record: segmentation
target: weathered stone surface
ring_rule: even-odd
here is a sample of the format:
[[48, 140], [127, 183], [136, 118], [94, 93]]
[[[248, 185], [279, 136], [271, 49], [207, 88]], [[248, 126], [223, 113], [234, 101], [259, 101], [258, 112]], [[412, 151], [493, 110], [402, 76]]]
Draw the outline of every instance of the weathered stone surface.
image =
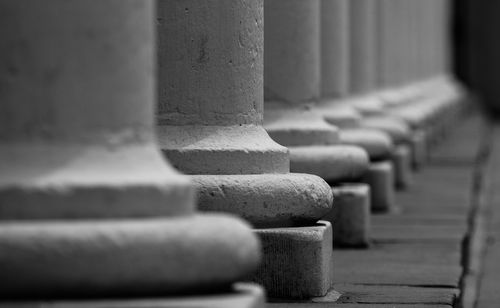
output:
[[163, 125], [158, 127], [159, 144], [164, 154], [178, 170], [188, 174], [252, 174], [273, 172], [274, 173], [285, 173], [289, 171], [289, 165], [288, 150], [274, 142], [263, 128], [257, 125], [217, 126], [187, 125], [177, 126]]
[[0, 47], [0, 62], [8, 64], [9, 70], [1, 70], [0, 116], [0, 271], [5, 278], [0, 284], [1, 297], [22, 299], [33, 298], [134, 296], [148, 294], [172, 295], [178, 292], [219, 291], [253, 270], [259, 263], [259, 242], [245, 222], [226, 216], [194, 216], [194, 192], [187, 178], [180, 175], [163, 160], [156, 146], [153, 115], [155, 80], [155, 1], [107, 0], [92, 3], [75, 0], [38, 2], [6, 1], [0, 4], [5, 16], [0, 21], [2, 40]]
[[256, 229], [256, 234], [261, 238], [264, 254], [263, 262], [257, 274], [251, 279], [264, 285], [270, 297], [303, 298], [308, 298], [316, 296], [324, 296], [331, 287], [332, 276], [332, 227], [330, 223], [325, 221], [319, 221], [316, 225], [293, 228]]
[[369, 160], [365, 151], [357, 147], [346, 145], [318, 146], [290, 147], [290, 168], [292, 172], [300, 172], [314, 174], [323, 178], [331, 184], [341, 182], [360, 179], [365, 173], [369, 164]]
[[333, 241], [334, 246], [349, 247], [366, 247], [369, 243], [371, 234], [370, 233], [371, 226], [370, 221], [371, 217], [370, 210], [370, 189], [368, 185], [364, 184], [344, 184], [332, 188], [335, 198], [335, 207], [326, 215], [322, 219], [330, 222], [333, 227]]
[[250, 222], [256, 227], [272, 226], [277, 227], [296, 225], [303, 223], [314, 223], [325, 214], [331, 210], [333, 197], [330, 186], [319, 177], [306, 174], [285, 174], [237, 175], [200, 175], [192, 177], [198, 189], [199, 204], [198, 209], [205, 211], [219, 211], [237, 214]]
[[364, 180], [370, 187], [371, 191], [371, 206], [372, 212], [376, 212], [385, 213], [394, 211], [396, 206], [395, 202], [394, 181], [394, 173], [392, 164], [388, 161], [384, 161], [382, 162], [371, 163], [365, 175]]
[[63, 299], [59, 300], [32, 302], [0, 302], [0, 308], [35, 308], [39, 307], [56, 308], [184, 308], [182, 307], [190, 308], [194, 307], [205, 308], [231, 308], [235, 307], [248, 308], [257, 308], [264, 307], [265, 295], [263, 289], [259, 286], [248, 283], [237, 283], [227, 291], [214, 294], [197, 295], [189, 294], [184, 296], [180, 295], [165, 297], [156, 297], [135, 299], [131, 298], [94, 300], [96, 299], [80, 300]]
[[221, 3], [207, 3], [201, 6], [198, 0], [186, 0], [181, 2], [159, 1], [157, 16], [158, 48], [158, 116], [159, 124], [178, 125], [226, 126], [252, 124], [258, 125], [262, 122], [263, 100], [263, 64], [264, 52], [263, 21], [264, 17], [263, 1], [251, 1], [237, 2], [225, 0]]
[[428, 146], [426, 141], [427, 139], [426, 135], [425, 130], [419, 129], [414, 130], [410, 142], [412, 151], [412, 166], [414, 170], [418, 170], [420, 168], [426, 163], [428, 154]]
[[352, 129], [342, 129], [340, 132], [340, 139], [341, 143], [345, 144], [354, 145], [358, 146], [364, 149], [368, 154], [371, 160], [373, 161], [389, 159], [391, 156], [393, 149], [393, 144], [390, 136], [385, 133], [381, 131], [371, 129], [359, 128], [354, 128]]
[[214, 290], [246, 275], [258, 266], [259, 252], [259, 243], [248, 229], [247, 225], [231, 217], [215, 216], [206, 215], [156, 219], [139, 219], [65, 222], [58, 221], [34, 222], [5, 222], [0, 225], [0, 246], [5, 248], [1, 255], [0, 269], [4, 276], [10, 278], [2, 283], [0, 295], [4, 297], [71, 296], [121, 295], [172, 294], [192, 290]]

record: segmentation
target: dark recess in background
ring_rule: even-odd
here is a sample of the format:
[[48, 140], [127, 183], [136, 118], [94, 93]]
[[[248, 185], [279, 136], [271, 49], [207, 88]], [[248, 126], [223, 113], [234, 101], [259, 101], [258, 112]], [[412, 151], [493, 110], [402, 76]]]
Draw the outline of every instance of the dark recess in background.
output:
[[500, 115], [500, 1], [496, 0], [454, 0], [454, 17], [452, 25], [452, 31], [454, 43], [454, 49], [453, 62], [455, 74], [464, 83], [476, 94], [486, 109], [494, 113], [498, 116]]

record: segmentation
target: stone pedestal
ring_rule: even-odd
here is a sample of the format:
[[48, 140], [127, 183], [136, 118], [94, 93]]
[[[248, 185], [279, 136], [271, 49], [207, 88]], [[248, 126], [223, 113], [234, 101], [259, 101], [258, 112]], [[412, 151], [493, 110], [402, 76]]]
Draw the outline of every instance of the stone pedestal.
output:
[[[92, 308], [104, 305], [99, 299], [112, 297], [125, 306], [121, 298], [162, 297], [167, 305], [176, 305], [177, 300], [168, 297], [179, 294], [216, 293], [231, 288], [232, 283], [253, 271], [259, 265], [260, 245], [247, 224], [238, 219], [222, 215], [194, 215], [194, 190], [187, 177], [179, 175], [160, 156], [153, 131], [154, 75], [154, 1], [114, 1], [104, 0], [94, 3], [73, 0], [24, 3], [24, 1], [2, 1], [1, 11], [5, 13], [0, 22], [2, 41], [0, 45], [0, 58], [7, 68], [0, 73], [0, 115], [0, 270], [2, 277], [0, 296], [5, 299], [17, 299], [15, 305], [46, 305], [40, 302], [30, 303], [24, 301], [42, 299], [56, 305], [76, 305], [75, 301], [59, 302], [62, 297], [95, 298]], [[252, 300], [239, 307], [254, 307], [263, 300], [263, 293], [258, 291], [251, 294]]]
[[392, 161], [394, 166], [394, 171], [395, 173], [394, 178], [396, 187], [400, 189], [405, 189], [411, 186], [412, 180], [411, 174], [412, 170], [411, 152], [411, 148], [406, 145], [399, 145], [394, 149]]
[[394, 212], [396, 207], [395, 203], [394, 182], [394, 175], [391, 162], [386, 161], [382, 162], [372, 163], [365, 177], [365, 182], [370, 186], [371, 190], [377, 192], [371, 194], [371, 208], [373, 213], [385, 213]]
[[[266, 290], [269, 297], [307, 298], [326, 295], [332, 284], [332, 225], [325, 221], [319, 221], [315, 225], [290, 228], [280, 228], [260, 229], [256, 231], [262, 241], [264, 256], [262, 264], [257, 273], [252, 279], [266, 286]], [[280, 282], [287, 281], [286, 285]]]
[[[346, 5], [346, 1], [321, 1], [282, 0], [265, 2], [266, 29], [265, 34], [265, 95], [266, 105], [264, 126], [274, 140], [290, 149], [290, 167], [292, 172], [303, 172], [318, 175], [335, 187], [346, 181], [360, 181], [368, 168], [369, 158], [366, 151], [356, 145], [347, 144], [344, 139], [350, 139], [344, 132], [326, 122], [322, 113], [318, 111], [318, 104], [322, 96], [331, 95], [342, 95], [347, 89], [347, 80], [336, 79], [333, 71], [342, 71], [347, 77], [349, 72], [348, 63], [340, 57], [329, 57], [321, 55], [337, 51], [330, 49], [331, 45], [321, 44], [326, 39], [321, 32], [321, 27], [343, 27], [348, 20], [345, 15], [323, 16], [324, 9], [328, 8], [330, 12], [341, 13], [342, 8]], [[344, 211], [344, 215], [340, 219], [345, 220], [347, 225], [349, 220], [368, 220], [369, 212]], [[348, 57], [347, 36], [341, 32], [334, 39], [344, 43], [345, 49], [338, 51]], [[353, 207], [357, 206], [358, 200], [343, 199], [343, 205], [354, 201]], [[356, 121], [357, 114], [353, 114], [354, 119], [348, 121]], [[349, 215], [363, 215], [363, 217], [351, 217]], [[323, 69], [324, 65], [331, 69]], [[330, 87], [322, 86], [327, 83]], [[333, 218], [331, 212], [328, 217]]]
[[[277, 276], [273, 274], [284, 267], [292, 268], [297, 264], [306, 264], [313, 268], [331, 263], [331, 255], [326, 253], [311, 259], [309, 248], [319, 244], [324, 251], [332, 250], [329, 232], [319, 232], [313, 237], [304, 236], [302, 244], [292, 248], [289, 244], [289, 233], [300, 234], [332, 209], [332, 193], [328, 183], [315, 175], [290, 173], [289, 150], [271, 139], [262, 126], [263, 110], [263, 70], [264, 40], [263, 25], [264, 13], [262, 0], [246, 0], [242, 1], [224, 0], [201, 2], [197, 0], [187, 0], [180, 2], [165, 0], [159, 2], [158, 27], [159, 43], [159, 81], [158, 134], [161, 150], [177, 169], [191, 175], [199, 191], [199, 209], [206, 211], [229, 212], [244, 218], [256, 228], [254, 232], [260, 236], [264, 229], [274, 233], [273, 237], [262, 237], [263, 247], [278, 245], [285, 251], [264, 249], [264, 262], [254, 280], [263, 282], [265, 287], [278, 297], [302, 296], [307, 297], [325, 294], [331, 285], [330, 271], [303, 271], [301, 277], [308, 285], [296, 281], [296, 277], [285, 275]], [[293, 285], [293, 292], [287, 291]]]
[[333, 238], [334, 246], [341, 247], [368, 247], [370, 240], [370, 187], [365, 184], [356, 183], [352, 184], [343, 184], [333, 188], [334, 196], [336, 199], [336, 206], [333, 211], [327, 215], [322, 219], [332, 223], [333, 227]]

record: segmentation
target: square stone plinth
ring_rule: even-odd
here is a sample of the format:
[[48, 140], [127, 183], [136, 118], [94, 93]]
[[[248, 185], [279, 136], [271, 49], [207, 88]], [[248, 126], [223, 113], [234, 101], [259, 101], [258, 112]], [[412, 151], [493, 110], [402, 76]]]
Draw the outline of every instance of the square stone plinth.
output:
[[316, 224], [310, 226], [282, 228], [255, 229], [255, 233], [259, 236], [262, 242], [263, 254], [263, 261], [257, 272], [251, 279], [256, 282], [262, 284], [271, 298], [308, 298], [320, 296], [324, 296], [330, 288], [332, 283], [332, 225], [326, 221], [320, 221]]
[[371, 194], [371, 211], [374, 213], [386, 213], [395, 211], [395, 199], [394, 176], [394, 169], [391, 161], [382, 161], [380, 162], [372, 162], [369, 167], [365, 175], [364, 182], [370, 186]]
[[413, 170], [417, 170], [423, 166], [427, 160], [427, 154], [426, 133], [422, 130], [415, 130], [412, 135], [411, 142], [411, 147], [412, 157], [411, 156], [412, 163]]
[[400, 189], [404, 189], [410, 186], [412, 181], [411, 158], [411, 148], [407, 145], [398, 145], [395, 149], [392, 156], [392, 160], [394, 167], [394, 176], [395, 184], [396, 188]]
[[235, 307], [244, 308], [265, 308], [265, 293], [261, 286], [249, 283], [236, 283], [231, 289], [223, 292], [218, 292], [206, 293], [201, 295], [193, 294], [165, 297], [160, 296], [147, 298], [138, 298], [130, 297], [106, 299], [54, 299], [43, 301], [21, 301], [19, 300], [11, 302], [4, 301], [0, 303], [0, 308], [38, 308], [42, 307], [47, 308], [190, 308], [194, 307], [201, 308], [231, 308]]
[[366, 247], [369, 245], [370, 237], [370, 189], [367, 184], [358, 183], [346, 184], [338, 186], [332, 187], [334, 194], [334, 205], [332, 211], [321, 219], [331, 222], [333, 229], [333, 245], [339, 247]]

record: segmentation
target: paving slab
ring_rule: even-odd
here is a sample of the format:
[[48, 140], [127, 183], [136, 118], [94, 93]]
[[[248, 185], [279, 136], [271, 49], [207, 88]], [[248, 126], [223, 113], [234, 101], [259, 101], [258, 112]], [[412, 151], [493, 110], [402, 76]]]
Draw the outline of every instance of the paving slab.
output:
[[405, 226], [401, 225], [378, 225], [373, 227], [371, 237], [373, 241], [378, 242], [410, 242], [408, 241], [417, 242], [440, 241], [450, 241], [461, 242], [464, 238], [466, 234], [467, 228], [466, 226], [440, 226], [418, 225], [409, 225]]
[[463, 270], [462, 263], [463, 242], [469, 231], [468, 216], [471, 212], [471, 206], [476, 158], [479, 151], [482, 123], [480, 119], [474, 119], [466, 122], [439, 146], [433, 148], [431, 163], [414, 175], [414, 183], [408, 190], [396, 193], [397, 212], [372, 216], [372, 243], [368, 249], [343, 249], [333, 250], [333, 272], [334, 290], [325, 297], [292, 303], [272, 303], [268, 307], [343, 307], [347, 308], [392, 307], [436, 308], [453, 307], [457, 300]]
[[273, 308], [289, 308], [287, 307], [296, 308], [333, 308], [452, 308], [452, 305], [432, 304], [359, 304], [327, 303], [268, 303], [266, 307]]
[[459, 264], [461, 257], [461, 244], [456, 242], [440, 242], [418, 243], [404, 243], [399, 242], [395, 243], [376, 243], [370, 246], [369, 250], [351, 249], [334, 250], [334, 265], [339, 266], [348, 262], [352, 264], [359, 264], [363, 262], [372, 262], [378, 264], [382, 263], [401, 264], [409, 266], [413, 264], [436, 265], [440, 265]]
[[360, 285], [336, 284], [333, 289], [342, 294], [336, 303], [363, 303], [372, 304], [376, 303], [383, 304], [395, 304], [399, 303], [412, 304], [439, 304], [452, 305], [456, 299], [458, 293], [458, 289], [448, 288], [429, 288], [398, 286], [376, 286]]

